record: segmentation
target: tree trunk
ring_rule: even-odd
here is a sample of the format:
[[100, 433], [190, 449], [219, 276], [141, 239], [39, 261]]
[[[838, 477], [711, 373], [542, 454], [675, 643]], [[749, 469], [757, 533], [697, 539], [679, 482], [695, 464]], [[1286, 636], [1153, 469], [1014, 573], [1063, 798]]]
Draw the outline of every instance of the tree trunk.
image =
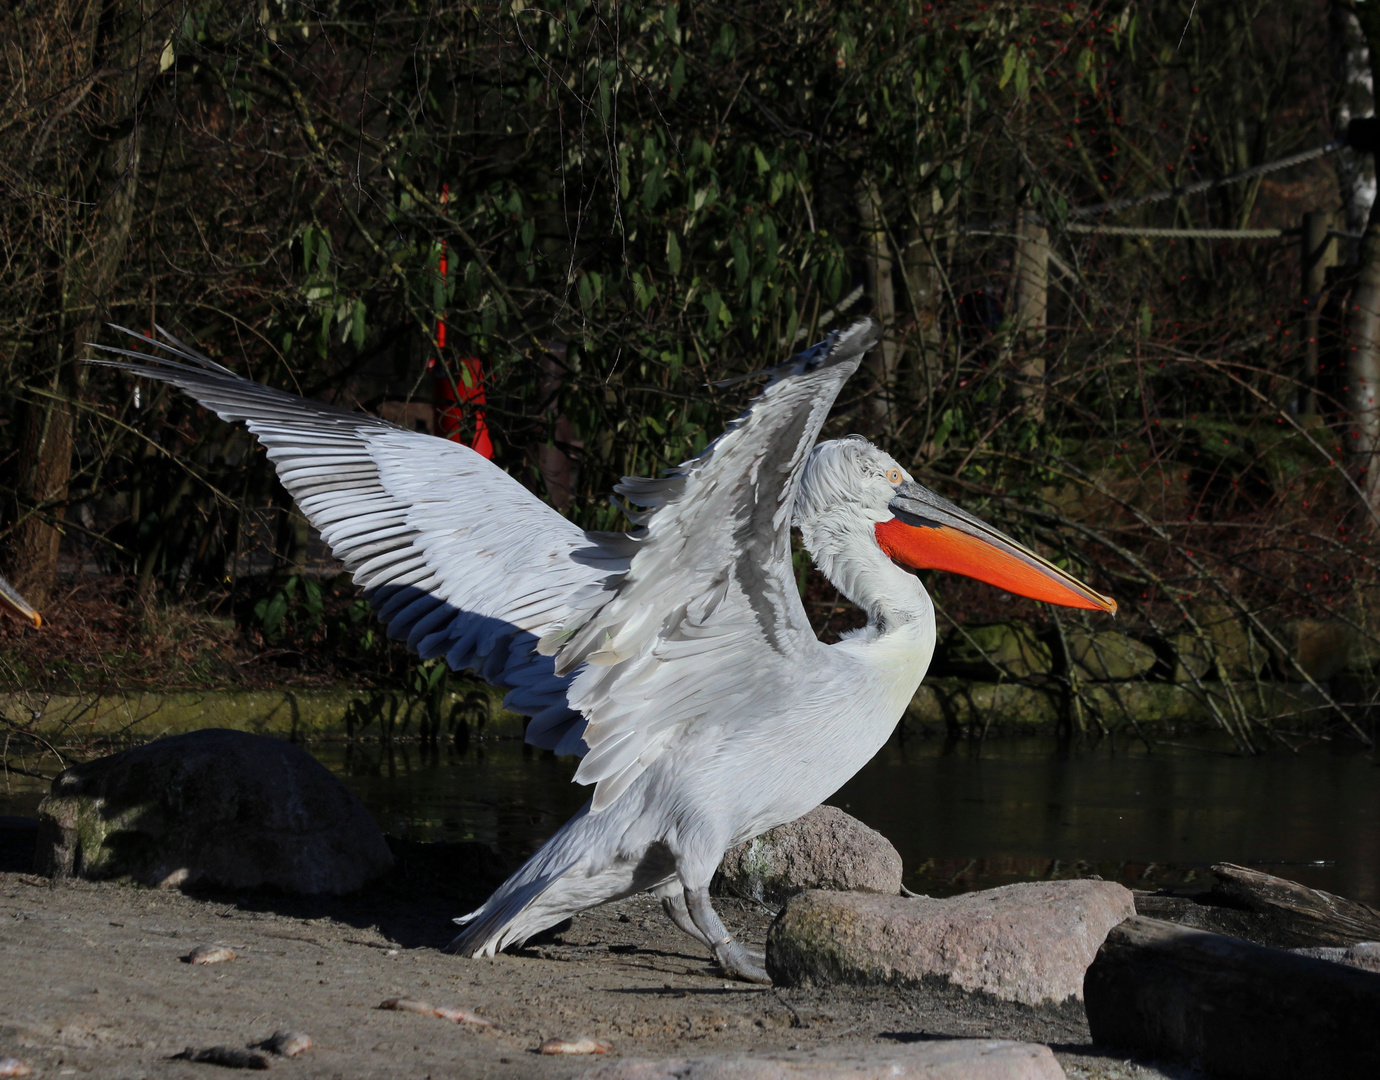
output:
[[85, 383], [85, 368], [76, 362], [86, 342], [95, 338], [127, 244], [135, 206], [139, 145], [136, 102], [158, 64], [147, 0], [109, 0], [102, 6], [77, 4], [55, 15], [70, 31], [66, 47], [79, 52], [81, 62], [69, 66], [99, 81], [87, 123], [88, 135], [72, 144], [85, 149], [67, 159], [66, 217], [61, 230], [67, 241], [52, 275], [46, 324], [33, 328], [37, 366], [47, 374], [31, 385], [35, 391], [20, 414], [16, 520], [8, 557], [17, 585], [39, 605], [45, 600], [57, 570], [62, 518], [71, 477], [75, 407]]
[[941, 318], [945, 296], [945, 273], [939, 259], [941, 240], [935, 225], [943, 218], [943, 203], [937, 187], [921, 192], [915, 211], [916, 224], [906, 244], [903, 265], [914, 325], [911, 344], [927, 412], [934, 408], [934, 389], [941, 383], [943, 368], [943, 323]]
[[870, 406], [873, 432], [890, 433], [895, 429], [894, 400], [898, 368], [899, 345], [893, 332], [896, 315], [896, 304], [893, 273], [893, 254], [880, 204], [880, 191], [874, 179], [866, 179], [859, 184], [857, 197], [861, 232], [867, 266], [865, 288], [873, 303], [873, 316], [882, 332], [882, 339], [873, 351], [870, 364], [876, 387]]
[[1015, 293], [1014, 312], [1017, 346], [1021, 351], [1018, 392], [1026, 401], [1027, 415], [1038, 423], [1044, 419], [1046, 361], [1044, 351], [1047, 327], [1049, 246], [1047, 229], [1039, 219], [1032, 215], [1022, 215], [1019, 226], [1015, 260]]
[[1305, 358], [1298, 398], [1300, 414], [1311, 415], [1316, 413], [1316, 393], [1322, 325], [1320, 316], [1327, 283], [1327, 270], [1337, 264], [1337, 239], [1332, 235], [1333, 213], [1325, 211], [1315, 211], [1304, 215], [1302, 227], [1302, 290], [1306, 306], [1305, 325]]

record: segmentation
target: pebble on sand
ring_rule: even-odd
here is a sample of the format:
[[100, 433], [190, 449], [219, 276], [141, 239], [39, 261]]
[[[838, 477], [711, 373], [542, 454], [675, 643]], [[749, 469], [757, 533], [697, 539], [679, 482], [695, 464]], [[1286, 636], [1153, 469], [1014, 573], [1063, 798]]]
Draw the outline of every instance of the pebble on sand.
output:
[[199, 1049], [188, 1047], [181, 1053], [174, 1055], [172, 1059], [213, 1064], [225, 1067], [255, 1070], [267, 1070], [270, 1066], [269, 1060], [261, 1054], [248, 1050], [224, 1046], [214, 1046], [209, 1048]]
[[313, 1042], [310, 1036], [304, 1033], [291, 1031], [284, 1029], [275, 1032], [272, 1036], [257, 1045], [261, 1049], [267, 1050], [277, 1055], [290, 1058], [298, 1056], [313, 1046]]
[[376, 1007], [381, 1010], [404, 1011], [441, 1018], [459, 1024], [463, 1024], [499, 1031], [503, 1030], [498, 1024], [479, 1015], [470, 1010], [455, 1006], [443, 1006], [437, 1007], [428, 1002], [406, 998], [388, 998]]
[[234, 951], [226, 946], [214, 945], [201, 945], [183, 958], [184, 962], [195, 965], [204, 965], [218, 963], [233, 960], [236, 955]]
[[464, 1024], [484, 1028], [499, 1029], [499, 1025], [477, 1014], [470, 1010], [454, 1006], [440, 1006], [435, 1008], [434, 1013], [437, 1017], [459, 1024]]
[[606, 1054], [612, 1050], [611, 1044], [601, 1040], [585, 1037], [571, 1040], [552, 1038], [543, 1041], [538, 1048], [538, 1053], [545, 1055], [567, 1054], [571, 1055]]
[[396, 997], [384, 1000], [376, 1007], [381, 1010], [413, 1012], [424, 1015], [436, 1015], [435, 1007], [427, 1002], [408, 998]]
[[32, 1069], [28, 1064], [18, 1059], [11, 1057], [0, 1057], [0, 1078], [22, 1077], [31, 1075]]

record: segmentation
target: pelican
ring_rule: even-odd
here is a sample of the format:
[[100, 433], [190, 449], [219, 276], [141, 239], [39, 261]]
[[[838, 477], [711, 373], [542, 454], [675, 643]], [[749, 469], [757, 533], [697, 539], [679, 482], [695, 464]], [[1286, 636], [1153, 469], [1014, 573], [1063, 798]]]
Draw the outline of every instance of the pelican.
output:
[[[725, 974], [752, 982], [770, 982], [762, 964], [729, 934], [710, 902], [708, 887], [726, 849], [809, 812], [846, 782], [884, 745], [918, 688], [937, 642], [934, 607], [913, 569], [943, 569], [1053, 604], [1115, 613], [1115, 602], [916, 482], [892, 457], [858, 435], [815, 445], [831, 405], [878, 335], [864, 319], [772, 369], [766, 387], [703, 453], [658, 479], [626, 478], [614, 490], [642, 510], [628, 512], [638, 530], [625, 534], [585, 532], [466, 446], [243, 380], [159, 330], [161, 357], [106, 347], [131, 359], [99, 361], [177, 386], [225, 420], [244, 422], [265, 447], [284, 486], [361, 588], [390, 634], [422, 658], [438, 658], [507, 689], [506, 707], [529, 716], [526, 742], [582, 759], [573, 779], [594, 789], [582, 808], [463, 924], [452, 951], [489, 957], [583, 910], [639, 892], [652, 891], [676, 926], [708, 948]], [[822, 574], [867, 613], [867, 626], [828, 646], [813, 635], [790, 562], [793, 524]]]
[[0, 610], [28, 622], [35, 628], [41, 627], [42, 620], [40, 615], [4, 577], [0, 575]]

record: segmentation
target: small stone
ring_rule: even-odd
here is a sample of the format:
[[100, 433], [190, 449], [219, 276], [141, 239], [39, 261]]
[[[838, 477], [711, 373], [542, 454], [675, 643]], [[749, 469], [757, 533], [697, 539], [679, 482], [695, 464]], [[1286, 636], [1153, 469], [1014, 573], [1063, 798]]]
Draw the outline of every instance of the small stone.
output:
[[313, 1041], [308, 1034], [281, 1029], [258, 1045], [258, 1048], [267, 1050], [279, 1056], [291, 1058], [298, 1056], [313, 1046]]
[[603, 1063], [584, 1073], [581, 1080], [884, 1080], [1062, 1080], [1066, 1075], [1048, 1046], [988, 1039], [942, 1039], [892, 1047], [883, 1046], [854, 1050], [825, 1047], [813, 1052], [715, 1055], [695, 1058], [643, 1059], [631, 1058]]
[[184, 962], [193, 965], [206, 965], [224, 962], [235, 959], [236, 954], [233, 950], [225, 946], [215, 945], [202, 945], [195, 949], [183, 958]]
[[794, 822], [775, 828], [727, 852], [721, 865], [720, 890], [770, 904], [780, 904], [790, 896], [805, 889], [855, 890], [864, 889], [895, 895], [900, 891], [903, 863], [898, 852], [884, 836], [838, 808], [825, 805], [816, 808]]
[[481, 1028], [490, 1028], [501, 1030], [499, 1025], [467, 1009], [456, 1006], [437, 1006], [433, 1013], [439, 1018], [459, 1024], [463, 1024]]
[[613, 1049], [608, 1042], [587, 1037], [574, 1039], [549, 1038], [538, 1046], [538, 1053], [544, 1055], [574, 1055], [607, 1054]]
[[376, 1007], [380, 1010], [391, 1011], [404, 1011], [431, 1016], [436, 1016], [436, 1010], [434, 1006], [427, 1002], [419, 1000], [399, 997], [385, 999]]
[[920, 984], [937, 976], [966, 991], [983, 991], [1001, 999], [1033, 1006], [1082, 998], [1083, 977], [1110, 929], [1135, 914], [1132, 892], [1119, 885], [1103, 881], [1077, 880], [1016, 884], [945, 899], [894, 897], [863, 893], [804, 892], [790, 899], [768, 934], [766, 964], [775, 982], [786, 985], [879, 984]]
[[253, 1070], [267, 1070], [270, 1066], [269, 1060], [261, 1054], [256, 1053], [250, 1050], [224, 1046], [214, 1046], [200, 1050], [189, 1046], [182, 1052], [172, 1056], [172, 1060], [184, 1060], [201, 1063], [215, 1064], [223, 1067]]
[[128, 880], [151, 886], [211, 885], [232, 888], [270, 887], [301, 894], [340, 894], [354, 891], [392, 866], [392, 856], [377, 825], [357, 797], [306, 751], [284, 740], [228, 730], [202, 730], [164, 739], [67, 769], [53, 781], [51, 792], [41, 805], [35, 866], [48, 876]]

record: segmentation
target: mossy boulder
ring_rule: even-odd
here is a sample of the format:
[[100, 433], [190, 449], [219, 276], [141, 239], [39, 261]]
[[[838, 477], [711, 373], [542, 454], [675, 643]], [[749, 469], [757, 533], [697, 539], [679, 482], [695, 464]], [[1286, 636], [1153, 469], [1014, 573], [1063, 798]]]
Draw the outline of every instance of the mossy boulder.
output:
[[1221, 673], [1230, 679], [1250, 679], [1258, 676], [1270, 658], [1269, 653], [1255, 637], [1243, 616], [1221, 605], [1205, 605], [1192, 613], [1202, 633], [1189, 629], [1165, 638], [1171, 657], [1171, 682], [1192, 682], [1194, 674], [1199, 679], [1217, 679]]
[[1299, 680], [1299, 668], [1315, 681], [1325, 682], [1345, 671], [1362, 671], [1368, 667], [1367, 637], [1348, 623], [1339, 620], [1303, 619], [1288, 620], [1273, 629], [1273, 635], [1280, 648], [1272, 648], [1275, 669], [1282, 679]]
[[1092, 631], [1076, 629], [1065, 634], [1071, 666], [1078, 677], [1089, 681], [1122, 681], [1138, 679], [1147, 675], [1157, 662], [1157, 656], [1153, 648], [1137, 640], [1113, 631]]
[[171, 737], [67, 769], [54, 779], [50, 795], [40, 804], [36, 869], [51, 876], [125, 880], [156, 887], [206, 885], [239, 888], [269, 887], [303, 894], [339, 894], [353, 891], [392, 867], [392, 856], [377, 825], [359, 800], [305, 750], [279, 739], [217, 728]]
[[973, 679], [1024, 678], [1052, 673], [1053, 667], [1052, 654], [1049, 647], [1030, 626], [1019, 622], [1003, 622], [988, 624], [960, 626], [948, 634], [936, 659], [935, 668], [944, 674]]
[[803, 889], [852, 890], [863, 889], [895, 895], [901, 888], [902, 862], [899, 853], [885, 837], [835, 806], [820, 806], [793, 822], [780, 826], [733, 848], [724, 855], [716, 890], [777, 905]]

